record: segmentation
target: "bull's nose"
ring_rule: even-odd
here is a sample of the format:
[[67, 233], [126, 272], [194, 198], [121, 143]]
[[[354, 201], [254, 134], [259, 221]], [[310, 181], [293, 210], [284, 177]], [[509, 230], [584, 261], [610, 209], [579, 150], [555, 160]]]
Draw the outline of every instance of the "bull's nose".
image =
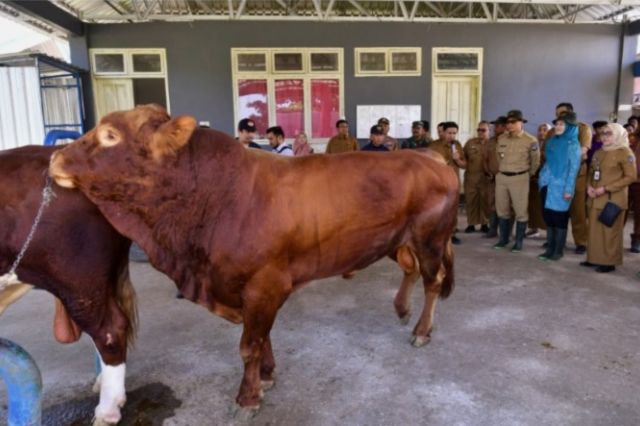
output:
[[75, 188], [76, 185], [70, 175], [63, 170], [63, 157], [58, 150], [52, 154], [48, 171], [49, 175], [59, 186], [67, 188]]

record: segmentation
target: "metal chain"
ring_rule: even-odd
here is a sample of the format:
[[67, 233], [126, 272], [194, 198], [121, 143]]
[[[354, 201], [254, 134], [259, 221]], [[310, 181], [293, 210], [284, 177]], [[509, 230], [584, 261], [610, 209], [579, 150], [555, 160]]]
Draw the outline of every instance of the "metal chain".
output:
[[41, 219], [44, 210], [55, 196], [55, 194], [52, 189], [52, 180], [48, 175], [46, 178], [46, 184], [42, 191], [42, 200], [32, 226], [25, 242], [17, 257], [12, 265], [8, 274], [14, 274], [18, 266], [30, 244], [34, 236], [37, 227]]

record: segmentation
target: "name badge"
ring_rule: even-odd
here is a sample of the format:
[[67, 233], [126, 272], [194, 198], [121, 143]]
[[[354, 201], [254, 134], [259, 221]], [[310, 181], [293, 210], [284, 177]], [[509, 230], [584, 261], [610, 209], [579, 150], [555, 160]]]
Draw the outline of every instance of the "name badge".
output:
[[593, 180], [597, 182], [598, 181], [600, 180], [600, 170], [595, 170], [593, 176]]

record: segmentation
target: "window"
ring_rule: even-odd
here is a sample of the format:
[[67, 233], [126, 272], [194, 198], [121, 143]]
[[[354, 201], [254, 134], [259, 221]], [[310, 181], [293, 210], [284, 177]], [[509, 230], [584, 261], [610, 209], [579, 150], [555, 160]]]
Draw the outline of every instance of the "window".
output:
[[433, 48], [433, 55], [434, 73], [459, 74], [477, 74], [481, 73], [482, 67], [482, 48]]
[[235, 123], [244, 118], [252, 118], [256, 123], [259, 138], [264, 138], [267, 127], [278, 125], [282, 127], [287, 140], [292, 140], [299, 132], [306, 132], [310, 139], [328, 138], [335, 134], [335, 123], [343, 114], [343, 48], [315, 48], [311, 49], [291, 48], [254, 49], [235, 48], [231, 50], [233, 70]]
[[356, 77], [376, 76], [421, 76], [421, 48], [355, 48], [355, 73]]
[[166, 74], [166, 58], [165, 49], [90, 49], [94, 96], [96, 111], [96, 119], [100, 119], [104, 115], [116, 110], [130, 109], [139, 104], [156, 103], [163, 106], [169, 110], [169, 104]]

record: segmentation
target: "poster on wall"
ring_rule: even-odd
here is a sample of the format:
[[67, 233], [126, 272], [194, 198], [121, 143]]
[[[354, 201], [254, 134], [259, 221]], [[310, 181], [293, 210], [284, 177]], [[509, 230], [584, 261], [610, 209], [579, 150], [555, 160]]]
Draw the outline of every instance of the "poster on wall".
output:
[[390, 122], [390, 128], [389, 135], [398, 139], [405, 139], [411, 136], [411, 126], [412, 122], [421, 119], [421, 105], [357, 105], [357, 138], [362, 139], [368, 139], [371, 126], [377, 123], [378, 119], [382, 117], [388, 118]]

